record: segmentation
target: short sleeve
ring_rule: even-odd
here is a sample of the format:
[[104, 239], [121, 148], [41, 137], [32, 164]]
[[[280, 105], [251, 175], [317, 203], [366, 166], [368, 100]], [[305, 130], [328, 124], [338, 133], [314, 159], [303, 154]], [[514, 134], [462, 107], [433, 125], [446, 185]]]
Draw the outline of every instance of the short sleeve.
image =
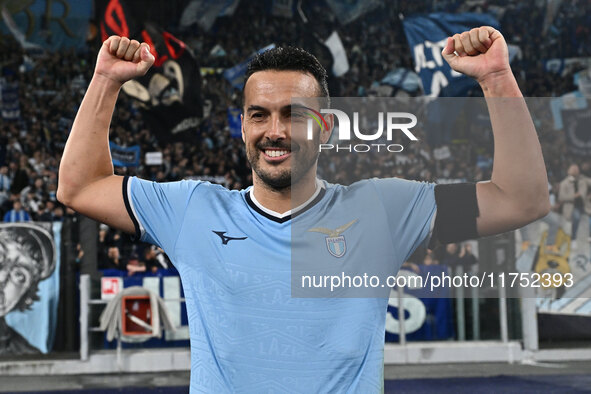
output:
[[387, 215], [393, 244], [402, 257], [402, 261], [406, 261], [419, 245], [428, 245], [434, 224], [436, 212], [436, 205], [434, 189], [435, 184], [423, 182], [411, 181], [396, 178], [372, 179], [377, 189]]
[[136, 232], [136, 237], [145, 242], [152, 243], [164, 249], [167, 253], [171, 253], [175, 245], [176, 240], [181, 228], [189, 200], [197, 187], [202, 183], [198, 181], [183, 181], [163, 183], [148, 181], [133, 177], [125, 177], [123, 183], [123, 191], [124, 201], [128, 212], [134, 224]]

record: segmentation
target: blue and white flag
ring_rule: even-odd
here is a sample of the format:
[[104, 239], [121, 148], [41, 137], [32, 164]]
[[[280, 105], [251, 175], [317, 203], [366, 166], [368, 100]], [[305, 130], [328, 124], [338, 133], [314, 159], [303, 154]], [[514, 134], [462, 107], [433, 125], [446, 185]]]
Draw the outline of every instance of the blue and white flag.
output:
[[183, 12], [180, 19], [180, 27], [187, 27], [197, 23], [204, 31], [209, 31], [219, 16], [232, 16], [236, 9], [240, 1], [241, 0], [192, 0], [186, 7]]
[[241, 122], [240, 118], [241, 110], [235, 107], [229, 107], [227, 111], [228, 118], [228, 122], [231, 138], [241, 138], [242, 133], [241, 132]]
[[381, 80], [380, 84], [384, 85], [388, 85], [404, 90], [408, 92], [414, 92], [421, 88], [421, 80], [417, 74], [410, 70], [405, 68], [396, 68], [391, 71]]
[[1, 117], [5, 120], [18, 120], [20, 117], [20, 111], [19, 98], [18, 83], [15, 82], [11, 83], [4, 81], [0, 81], [0, 107]]
[[121, 167], [135, 167], [139, 166], [140, 162], [140, 149], [139, 145], [135, 145], [130, 147], [122, 147], [112, 142], [109, 143], [113, 164], [114, 166]]
[[274, 16], [279, 17], [292, 18], [294, 9], [295, 8], [295, 4], [294, 0], [271, 0], [271, 14]]
[[587, 100], [579, 90], [571, 92], [565, 94], [560, 97], [551, 99], [550, 102], [550, 107], [554, 122], [554, 130], [562, 130], [564, 126], [563, 122], [562, 113], [563, 110], [579, 110], [587, 108]]
[[223, 72], [223, 76], [228, 80], [233, 87], [241, 90], [243, 88], [244, 78], [247, 68], [248, 64], [258, 53], [262, 53], [268, 50], [275, 48], [275, 44], [272, 44], [260, 49], [255, 53], [254, 53], [245, 60], [237, 65], [231, 68], [227, 69]]
[[326, 2], [340, 22], [344, 25], [350, 23], [364, 14], [378, 7], [381, 3], [379, 0], [358, 0], [354, 1], [348, 0], [326, 0]]
[[412, 16], [403, 20], [404, 29], [413, 57], [415, 65], [415, 71], [421, 78], [425, 95], [436, 97], [441, 96], [447, 96], [451, 97], [464, 95], [467, 91], [477, 83], [472, 79], [452, 70], [443, 58], [441, 53], [446, 44], [447, 37], [478, 27], [486, 25], [499, 29], [499, 22], [488, 14], [466, 13], [457, 14], [439, 13], [432, 14]]
[[22, 1], [3, 2], [3, 19], [6, 23], [0, 23], [0, 34], [13, 34], [20, 44], [29, 48], [33, 45], [40, 46], [46, 49], [55, 50], [66, 48], [86, 49], [86, 37], [88, 30], [88, 26], [93, 10], [93, 1], [67, 0], [54, 1], [42, 0], [30, 0]]
[[338, 33], [334, 31], [324, 43], [328, 48], [333, 58], [332, 72], [334, 76], [339, 77], [343, 76], [349, 69], [349, 63], [347, 57], [346, 51]]

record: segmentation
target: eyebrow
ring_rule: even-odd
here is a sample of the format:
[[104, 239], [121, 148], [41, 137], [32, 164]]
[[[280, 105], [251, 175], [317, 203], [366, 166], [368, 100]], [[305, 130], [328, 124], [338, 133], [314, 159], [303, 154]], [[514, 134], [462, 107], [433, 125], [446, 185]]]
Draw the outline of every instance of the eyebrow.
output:
[[[307, 107], [301, 104], [300, 104], [294, 103], [296, 104], [291, 104], [281, 107], [279, 111], [283, 112], [296, 109], [302, 110], [300, 109], [307, 109]], [[249, 113], [255, 111], [263, 111], [267, 112], [270, 111], [266, 108], [262, 106], [256, 105], [250, 105], [247, 109], [246, 113]]]
[[268, 111], [267, 109], [261, 106], [255, 105], [250, 105], [247, 109], [246, 113], [250, 112], [257, 111]]

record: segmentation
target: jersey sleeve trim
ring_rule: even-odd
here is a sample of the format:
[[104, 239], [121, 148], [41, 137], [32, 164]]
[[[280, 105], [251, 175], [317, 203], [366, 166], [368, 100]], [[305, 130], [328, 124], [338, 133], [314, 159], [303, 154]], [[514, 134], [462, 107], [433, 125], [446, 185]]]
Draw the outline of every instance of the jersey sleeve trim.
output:
[[125, 176], [123, 181], [122, 188], [123, 197], [125, 206], [129, 216], [134, 224], [135, 232], [134, 236], [134, 240], [139, 240], [145, 234], [145, 230], [139, 221], [131, 198], [131, 179], [129, 176]]
[[428, 246], [426, 247], [430, 249], [431, 249], [431, 246], [434, 239], [434, 235], [435, 225], [437, 217], [437, 208], [436, 208], [434, 213], [433, 213], [430, 225], [429, 233], [424, 241], [424, 245]]

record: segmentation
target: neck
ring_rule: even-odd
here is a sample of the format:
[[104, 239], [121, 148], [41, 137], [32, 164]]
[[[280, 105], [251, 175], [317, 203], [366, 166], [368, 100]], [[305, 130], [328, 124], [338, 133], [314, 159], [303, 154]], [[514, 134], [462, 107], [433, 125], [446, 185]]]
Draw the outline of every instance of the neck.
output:
[[315, 171], [310, 171], [297, 183], [283, 189], [278, 190], [271, 187], [265, 183], [253, 172], [253, 187], [252, 192], [257, 201], [266, 208], [275, 212], [282, 214], [290, 210], [294, 207], [297, 207], [307, 201], [314, 193], [316, 189], [316, 182]]

